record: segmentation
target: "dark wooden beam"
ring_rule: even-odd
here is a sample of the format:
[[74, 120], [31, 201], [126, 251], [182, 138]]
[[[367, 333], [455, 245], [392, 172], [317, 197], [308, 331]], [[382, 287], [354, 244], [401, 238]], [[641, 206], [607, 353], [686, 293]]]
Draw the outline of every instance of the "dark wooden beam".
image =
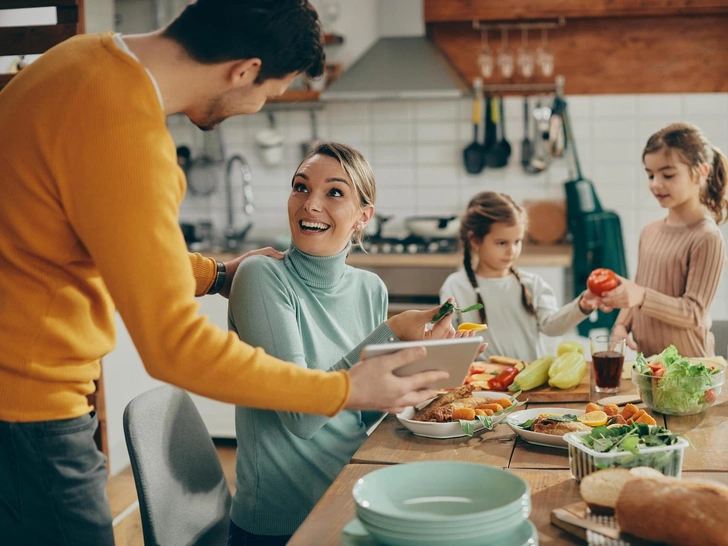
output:
[[58, 25], [14, 27], [8, 27], [0, 28], [0, 51], [2, 55], [40, 54], [77, 33], [77, 24], [56, 24]]
[[664, 17], [678, 15], [728, 14], [728, 0], [508, 0], [504, 1], [486, 0], [424, 0], [424, 14], [425, 22], [445, 22], [483, 20], [497, 21], [551, 19], [560, 17], [573, 18], [626, 17]]

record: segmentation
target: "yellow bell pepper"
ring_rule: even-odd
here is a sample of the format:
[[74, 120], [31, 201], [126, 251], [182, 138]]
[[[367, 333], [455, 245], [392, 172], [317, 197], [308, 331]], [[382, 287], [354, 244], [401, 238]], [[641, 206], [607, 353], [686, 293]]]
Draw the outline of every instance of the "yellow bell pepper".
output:
[[488, 329], [486, 324], [467, 323], [463, 323], [458, 326], [457, 331], [483, 331]]

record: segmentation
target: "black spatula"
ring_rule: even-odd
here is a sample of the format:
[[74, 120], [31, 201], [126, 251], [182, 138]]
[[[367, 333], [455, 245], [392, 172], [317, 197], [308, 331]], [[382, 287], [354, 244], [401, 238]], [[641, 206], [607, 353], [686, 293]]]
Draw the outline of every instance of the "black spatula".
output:
[[463, 151], [463, 158], [466, 171], [470, 174], [477, 174], [481, 172], [484, 166], [482, 148], [478, 141], [481, 116], [481, 103], [479, 95], [476, 89], [473, 105], [473, 132], [474, 130], [473, 140]]

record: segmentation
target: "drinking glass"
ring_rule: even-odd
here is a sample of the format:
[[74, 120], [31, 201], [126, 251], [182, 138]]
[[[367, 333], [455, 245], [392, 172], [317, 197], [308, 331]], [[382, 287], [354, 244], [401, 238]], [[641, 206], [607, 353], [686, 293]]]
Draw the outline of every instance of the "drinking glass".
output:
[[521, 44], [517, 51], [517, 62], [521, 76], [529, 78], [533, 75], [535, 60], [533, 52], [528, 48], [528, 34], [527, 29], [523, 28], [522, 33]]
[[626, 341], [624, 337], [603, 335], [590, 336], [590, 343], [592, 362], [595, 380], [595, 388], [596, 392], [605, 393], [615, 393], [619, 392], [620, 386], [620, 382], [624, 361]]
[[545, 77], [550, 77], [554, 71], [554, 55], [548, 44], [547, 29], [542, 29], [542, 44], [537, 48], [536, 55], [536, 61], [540, 68], [541, 74]]
[[487, 35], [487, 31], [483, 30], [481, 33], [481, 48], [478, 57], [478, 62], [482, 77], [486, 79], [490, 78], [493, 76], [495, 64], [495, 57], [492, 50], [488, 44]]
[[506, 78], [510, 78], [513, 74], [514, 68], [514, 56], [512, 51], [508, 46], [508, 35], [507, 30], [503, 29], [502, 32], [502, 41], [501, 48], [498, 54], [498, 63], [501, 75]]

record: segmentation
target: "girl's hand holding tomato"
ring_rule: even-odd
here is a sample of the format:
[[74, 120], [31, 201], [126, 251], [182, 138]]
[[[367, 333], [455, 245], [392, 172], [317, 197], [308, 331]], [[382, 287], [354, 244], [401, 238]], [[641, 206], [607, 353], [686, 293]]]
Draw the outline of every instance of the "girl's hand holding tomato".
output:
[[587, 286], [590, 292], [595, 295], [601, 297], [607, 292], [616, 289], [619, 284], [618, 276], [614, 272], [609, 269], [603, 268], [599, 268], [592, 271], [587, 280]]
[[607, 292], [602, 295], [602, 302], [606, 305], [613, 308], [630, 308], [642, 305], [644, 301], [646, 292], [645, 288], [621, 276], [615, 275], [619, 282], [619, 286]]
[[593, 310], [599, 309], [606, 313], [612, 312], [612, 308], [603, 303], [601, 298], [593, 293], [589, 290], [585, 290], [580, 296], [578, 305], [584, 314], [590, 314]]

